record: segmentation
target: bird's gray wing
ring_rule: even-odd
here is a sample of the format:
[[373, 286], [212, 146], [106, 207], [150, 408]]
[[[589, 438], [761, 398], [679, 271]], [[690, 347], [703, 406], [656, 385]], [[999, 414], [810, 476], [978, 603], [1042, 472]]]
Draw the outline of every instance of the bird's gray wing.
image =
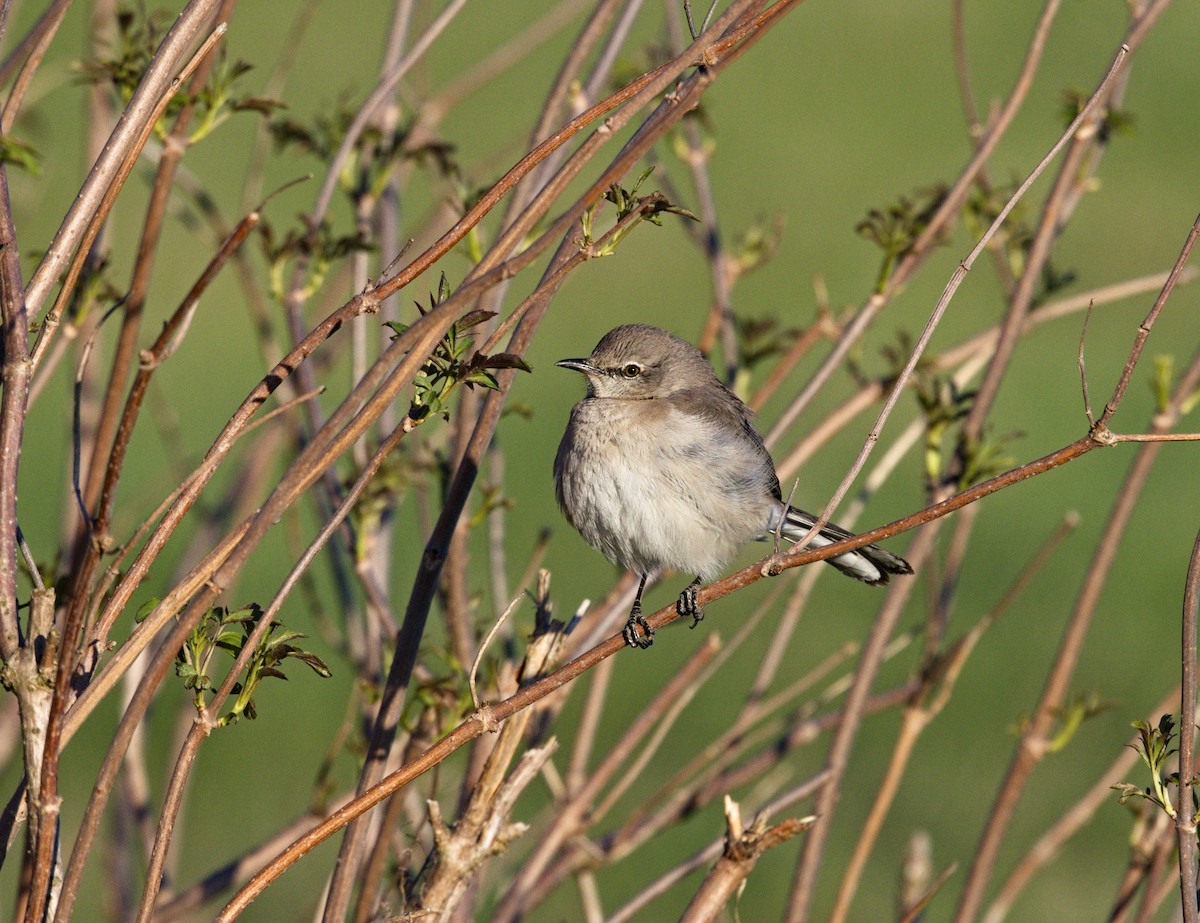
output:
[[752, 472], [765, 482], [774, 498], [781, 499], [780, 487], [772, 458], [753, 423], [753, 412], [728, 389], [715, 381], [707, 387], [693, 387], [676, 390], [663, 399], [677, 411], [698, 418], [707, 423], [725, 439], [735, 440], [745, 448], [748, 473]]

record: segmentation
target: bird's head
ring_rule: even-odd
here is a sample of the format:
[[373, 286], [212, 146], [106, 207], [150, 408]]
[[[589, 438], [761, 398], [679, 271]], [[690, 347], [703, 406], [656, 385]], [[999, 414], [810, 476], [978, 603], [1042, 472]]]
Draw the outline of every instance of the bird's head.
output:
[[588, 380], [589, 397], [641, 400], [664, 397], [677, 390], [705, 385], [717, 381], [713, 369], [695, 347], [665, 330], [648, 325], [633, 324], [616, 327], [603, 336], [588, 359], [561, 359], [556, 365], [581, 372]]

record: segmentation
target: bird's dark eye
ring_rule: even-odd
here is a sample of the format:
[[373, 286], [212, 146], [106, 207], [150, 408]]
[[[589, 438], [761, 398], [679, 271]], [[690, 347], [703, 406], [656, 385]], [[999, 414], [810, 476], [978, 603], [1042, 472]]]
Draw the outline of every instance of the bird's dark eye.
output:
[[641, 371], [641, 367], [633, 362], [623, 367], [622, 374], [627, 378], [631, 379], [637, 377]]

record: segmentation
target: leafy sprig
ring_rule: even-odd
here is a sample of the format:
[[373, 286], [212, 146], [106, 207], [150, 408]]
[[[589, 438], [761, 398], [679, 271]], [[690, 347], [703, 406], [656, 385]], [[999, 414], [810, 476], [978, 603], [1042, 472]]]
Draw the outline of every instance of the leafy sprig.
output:
[[303, 229], [292, 227], [280, 238], [270, 223], [264, 220], [259, 224], [259, 242], [268, 267], [268, 286], [273, 298], [281, 303], [286, 294], [287, 268], [291, 262], [302, 257], [306, 260], [307, 274], [301, 294], [306, 299], [318, 291], [323, 284], [329, 270], [336, 262], [353, 253], [371, 249], [370, 245], [360, 233], [337, 235], [327, 220], [315, 224], [305, 216], [300, 216], [304, 224]]
[[[459, 386], [499, 389], [499, 384], [494, 372], [501, 369], [517, 369], [527, 372], [532, 370], [523, 359], [512, 353], [484, 354], [478, 351], [470, 353], [475, 339], [467, 332], [494, 316], [495, 312], [474, 310], [455, 322], [436, 346], [413, 380], [414, 394], [409, 411], [409, 418], [420, 422], [437, 413], [445, 419], [449, 418], [449, 399]], [[424, 315], [445, 301], [451, 295], [446, 278], [442, 273], [437, 293], [431, 293], [428, 310], [417, 302], [417, 310]], [[389, 322], [384, 325], [394, 330], [393, 340], [402, 335], [410, 326], [399, 322]]]
[[946, 187], [939, 185], [932, 188], [919, 191], [913, 199], [903, 195], [890, 205], [870, 210], [867, 216], [854, 227], [857, 234], [873, 242], [883, 251], [884, 256], [876, 281], [876, 291], [881, 291], [885, 288], [898, 261], [911, 250], [919, 237], [926, 229], [947, 195]]
[[[204, 615], [176, 656], [176, 674], [183, 679], [185, 688], [192, 690], [197, 711], [207, 708], [207, 693], [215, 688], [210, 673], [213, 659], [220, 650], [237, 659], [264, 614], [256, 604], [231, 612], [226, 607], [215, 607]], [[250, 658], [244, 679], [233, 686], [234, 701], [230, 710], [217, 721], [221, 727], [237, 721], [243, 716], [251, 720], [257, 718], [257, 708], [253, 697], [262, 681], [268, 678], [288, 679], [281, 667], [286, 659], [296, 659], [304, 663], [320, 676], [328, 677], [332, 675], [324, 661], [316, 654], [298, 647], [294, 642], [305, 637], [304, 633], [288, 630], [275, 632], [282, 624], [275, 620]]]
[[[96, 85], [110, 85], [124, 107], [131, 100], [171, 23], [169, 16], [165, 10], [147, 11], [140, 6], [121, 9], [116, 18], [116, 34], [108, 53], [85, 62], [81, 68], [84, 81]], [[244, 61], [227, 62], [222, 50], [206, 81], [192, 93], [178, 93], [170, 102], [163, 116], [153, 128], [159, 139], [166, 137], [169, 123], [186, 105], [194, 106], [198, 117], [188, 134], [188, 143], [196, 143], [208, 135], [234, 112], [251, 111], [268, 114], [284, 107], [282, 103], [241, 94], [237, 89], [242, 77], [253, 68]]]
[[[1176, 817], [1176, 810], [1169, 789], [1180, 784], [1179, 772], [1168, 772], [1167, 767], [1172, 757], [1179, 752], [1175, 744], [1176, 731], [1174, 715], [1162, 715], [1156, 727], [1140, 720], [1131, 723], [1138, 733], [1137, 741], [1129, 745], [1137, 752], [1143, 763], [1150, 770], [1151, 784], [1143, 788], [1130, 783], [1113, 784], [1112, 789], [1120, 792], [1119, 803], [1124, 804], [1131, 798], [1141, 798], [1157, 806], [1170, 817]], [[1192, 791], [1193, 809], [1193, 824], [1197, 819], [1197, 795], [1194, 787]], [[1195, 786], [1200, 780], [1194, 776], [1190, 783]]]
[[[604, 200], [616, 207], [615, 230], [595, 248], [595, 256], [608, 256], [615, 252], [618, 245], [644, 220], [661, 227], [663, 213], [676, 214], [694, 221], [699, 220], [692, 212], [674, 205], [660, 191], [644, 196], [638, 196], [640, 188], [653, 171], [654, 167], [648, 167], [631, 188], [627, 189], [616, 183], [612, 184], [604, 194]], [[581, 218], [585, 247], [591, 247], [605, 235], [595, 233], [595, 219], [600, 207], [599, 201], [585, 211]], [[635, 219], [623, 225], [622, 221], [634, 215]]]

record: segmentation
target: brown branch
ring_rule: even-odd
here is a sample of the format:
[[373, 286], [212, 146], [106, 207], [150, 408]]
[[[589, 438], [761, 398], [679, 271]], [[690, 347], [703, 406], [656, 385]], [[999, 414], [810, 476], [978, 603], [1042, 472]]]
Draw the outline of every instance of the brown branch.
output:
[[[624, 639], [616, 634], [583, 653], [548, 676], [518, 691], [512, 696], [469, 717], [413, 761], [397, 769], [294, 842], [257, 873], [227, 905], [217, 919], [223, 923], [233, 920], [249, 903], [304, 854], [433, 767], [474, 738], [564, 686], [625, 647]], [[1089, 435], [1051, 454], [1013, 469], [948, 499], [895, 522], [822, 548], [809, 550], [777, 565], [783, 570], [832, 557], [891, 536], [942, 516], [995, 492], [1068, 463], [1103, 445]], [[700, 605], [705, 605], [769, 575], [770, 557], [699, 590]], [[647, 617], [653, 629], [661, 628], [680, 617], [672, 605]], [[840, 716], [831, 717], [831, 724], [836, 724]], [[901, 699], [908, 694], [901, 689]]]
[[[409, 679], [435, 589], [455, 531], [514, 374], [510, 370], [499, 375], [500, 388], [488, 395], [463, 459], [448, 490], [445, 504], [428, 542], [406, 612], [391, 669], [373, 729], [367, 758], [359, 781], [362, 792], [378, 781], [406, 695]], [[625, 146], [615, 160], [557, 222], [570, 227], [590, 204], [598, 200], [608, 186], [619, 179], [681, 116], [692, 108], [717, 75], [754, 41], [760, 30], [774, 23], [794, 2], [785, 0], [772, 8], [770, 17], [758, 17], [756, 29], [730, 27], [757, 4], [752, 0], [742, 0], [730, 6], [689, 54], [702, 50], [708, 66], [692, 75], [669, 97], [663, 100]], [[629, 105], [606, 122], [544, 187], [468, 277], [468, 283], [488, 272], [521, 240], [525, 232], [600, 145], [631, 118], [639, 105], [649, 102], [655, 92], [665, 88], [665, 76], [684, 70], [683, 57], [646, 75], [653, 78], [629, 99]], [[561, 274], [579, 254], [573, 232], [564, 239], [539, 289], [539, 297], [527, 299], [529, 315], [522, 317], [507, 351], [522, 356], [561, 280]], [[331, 895], [344, 903], [345, 876], [353, 874], [362, 829], [357, 825], [346, 833]], [[562, 232], [557, 226], [542, 236]], [[713, 41], [729, 27], [729, 34]], [[387, 282], [378, 289], [383, 297]], [[506, 183], [513, 170], [496, 188]]]
[[958, 868], [958, 863], [954, 862], [947, 866], [938, 876], [923, 895], [910, 906], [902, 916], [898, 919], [897, 923], [918, 923], [923, 917], [923, 912], [932, 900]]
[[[819, 819], [803, 845], [795, 871], [785, 919], [793, 923], [807, 918], [835, 809], [840, 798], [841, 786], [865, 711], [868, 694], [883, 661], [884, 651], [895, 630], [910, 594], [915, 586], [915, 581], [901, 581], [892, 585], [864, 645], [843, 712], [843, 718], [835, 733], [826, 757], [825, 767], [829, 772], [829, 780], [816, 797], [813, 808]], [[940, 524], [936, 523], [920, 531], [908, 552], [909, 559], [917, 569], [932, 554]]]
[[726, 839], [723, 855], [706, 877], [680, 917], [680, 923], [704, 923], [715, 920], [738, 889], [742, 886], [759, 859], [768, 849], [786, 842], [812, 826], [817, 818], [789, 819], [766, 829], [765, 821], [759, 818], [747, 829], [743, 828], [738, 805], [727, 796], [725, 801]]
[[6, 662], [11, 662], [22, 645], [17, 613], [18, 531], [17, 498], [19, 461], [23, 441], [30, 373], [27, 309], [19, 262], [19, 253], [12, 216], [6, 169], [0, 166], [0, 319], [3, 341], [0, 399], [0, 654]]
[[[474, 295], [505, 276], [511, 263], [524, 264], [537, 245], [457, 291], [454, 296], [421, 319], [388, 347], [290, 468], [276, 492], [275, 501], [286, 508], [321, 474], [314, 464], [329, 465], [340, 450], [339, 444], [352, 444], [410, 380], [423, 358], [459, 315], [467, 311]], [[97, 651], [104, 645], [108, 631], [189, 509], [249, 424], [250, 417], [302, 361], [354, 316], [377, 309], [379, 302], [372, 291], [356, 297], [325, 319], [252, 390], [215, 440], [200, 467], [192, 475], [105, 603], [92, 632], [91, 647]], [[247, 520], [231, 533], [138, 625], [130, 639], [118, 649], [101, 678], [109, 689], [117, 677], [201, 587], [209, 585], [245, 537], [252, 521]], [[591, 251], [579, 251], [526, 300], [526, 306], [547, 297], [577, 261], [589, 258]], [[100, 699], [90, 687], [67, 721], [70, 734]], [[596, 243], [601, 244], [626, 224], [621, 222]], [[352, 420], [354, 425], [344, 432], [340, 428]], [[260, 512], [257, 521], [272, 522]], [[406, 356], [394, 371], [391, 364]]]
[[[148, 923], [157, 897], [159, 883], [184, 785], [201, 743], [217, 725], [216, 716], [238, 680], [270, 631], [282, 606], [301, 577], [353, 509], [383, 463], [418, 423], [407, 415], [390, 435], [384, 440], [364, 466], [337, 509], [295, 564], [254, 628], [222, 682], [195, 721], [177, 760], [170, 781], [148, 867], [146, 883], [138, 916], [138, 923]], [[85, 853], [79, 865], [81, 875]]]
[[[463, 722], [414, 761], [398, 769], [288, 847], [248, 882], [226, 907], [217, 920], [231, 921], [248, 903], [299, 858], [348, 823], [400, 789], [489, 728], [572, 681], [600, 661], [623, 649], [623, 638], [614, 636], [594, 647], [549, 676]], [[780, 564], [783, 569], [825, 559], [890, 536], [945, 515], [994, 492], [1072, 461], [1104, 444], [1090, 435], [1049, 455], [986, 481], [949, 499], [889, 525], [819, 549], [813, 549]], [[772, 559], [763, 560], [699, 591], [701, 604], [707, 604], [765, 576]], [[672, 606], [648, 617], [653, 628], [658, 629], [679, 617]]]
[[[223, 243], [180, 304], [165, 323], [159, 335], [149, 349], [142, 352], [137, 373], [130, 388], [112, 442], [112, 447], [99, 493], [99, 504], [91, 528], [102, 541], [107, 535], [112, 519], [116, 491], [129, 443], [153, 374], [174, 352], [187, 329], [202, 296], [228, 261], [240, 248], [247, 237], [260, 221], [261, 214], [257, 209], [245, 217]], [[86, 571], [87, 577], [78, 581], [76, 604], [81, 607], [86, 605], [88, 584], [98, 560], [92, 560], [90, 566], [80, 565], [80, 572]]]
[[[422, 884], [420, 907], [440, 909], [449, 903], [452, 895], [460, 895], [467, 884], [466, 877], [475, 870], [479, 862], [466, 862], [463, 852], [478, 858], [477, 847], [495, 837], [493, 818], [497, 817], [497, 796], [512, 782], [506, 780], [511, 762], [525, 737], [533, 712], [526, 711], [505, 723], [483, 765], [477, 781], [464, 805], [452, 839], [443, 839], [434, 858], [434, 869]], [[551, 619], [548, 606], [549, 579], [546, 575], [539, 585], [535, 633], [530, 641], [517, 678], [523, 684], [547, 674], [560, 659], [564, 627]], [[443, 847], [458, 856], [443, 855]], [[537, 765], [541, 768], [546, 760], [540, 760]], [[503, 808], [505, 818], [509, 809]]]
[[54, 0], [42, 15], [35, 26], [27, 35], [10, 60], [28, 51], [0, 115], [0, 133], [10, 134], [25, 96], [41, 63], [71, 4], [71, 0]]
[[[422, 117], [435, 121], [439, 120], [442, 113], [449, 111], [517, 63], [528, 56], [529, 52], [553, 38], [566, 27], [568, 23], [589, 5], [590, 0], [570, 0], [558, 4], [529, 24], [524, 31], [473, 64], [472, 70], [458, 75], [422, 106]], [[582, 34], [571, 45], [567, 56], [580, 64], [594, 45]], [[560, 107], [556, 105], [545, 105], [543, 112], [557, 115]], [[565, 90], [570, 84], [569, 80], [555, 82]], [[614, 4], [597, 4], [597, 11]], [[550, 98], [561, 104], [561, 97], [552, 94]], [[567, 72], [571, 69], [565, 64], [562, 70]]]
[[[195, 884], [179, 892], [156, 908], [154, 918], [159, 923], [167, 923], [188, 914], [194, 914], [203, 904], [234, 884], [241, 882], [281, 848], [323, 818], [313, 812], [292, 821], [270, 837], [209, 874]], [[347, 794], [333, 800], [332, 805], [334, 809], [343, 806], [351, 796]]]
[[[168, 92], [153, 100], [147, 121], [139, 126], [130, 146], [124, 149], [126, 159], [115, 166], [118, 172], [112, 186], [102, 191], [99, 211], [92, 215], [92, 222], [80, 232], [89, 235], [81, 245], [60, 294], [60, 301], [71, 285], [70, 276], [77, 277], [87, 248], [98, 232], [103, 219], [132, 167], [138, 153], [148, 138], [154, 124], [179, 86], [200, 64], [224, 34], [225, 24], [219, 24], [184, 68], [183, 72], [171, 82]], [[74, 654], [81, 630], [84, 608], [72, 605], [65, 620], [60, 648], [63, 653], [58, 664], [53, 702], [46, 728], [46, 752], [50, 758], [42, 762], [42, 791], [48, 793], [57, 792], [57, 762], [61, 746], [62, 718], [73, 694], [70, 681], [74, 670]], [[54, 838], [48, 836], [38, 841], [34, 862], [39, 874], [48, 875]], [[186, 10], [166, 38], [155, 61], [170, 44], [177, 32], [186, 33]], [[36, 367], [36, 351], [52, 332], [49, 316], [43, 325], [33, 360]], [[55, 242], [71, 235], [70, 213]], [[48, 252], [38, 271], [50, 264], [52, 254]], [[153, 64], [143, 81], [143, 88], [149, 83]], [[84, 197], [82, 192], [71, 213]], [[41, 918], [30, 918], [30, 923], [37, 923]], [[30, 288], [38, 282], [36, 273]], [[95, 167], [90, 182], [98, 172]]]
[[[1130, 47], [1121, 45], [1107, 73], [1053, 151], [1053, 157], [1064, 145], [1067, 149], [1045, 202], [1025, 259], [1024, 269], [1010, 298], [1007, 312], [986, 370], [960, 434], [960, 442], [965, 448], [977, 445], [1011, 362], [1026, 318], [1031, 309], [1053, 247], [1067, 219], [1068, 203], [1092, 174], [1082, 168], [1091, 151], [1103, 145], [1104, 133], [1098, 129], [1104, 117], [1102, 107], [1112, 104], [1113, 97], [1121, 85], [1116, 78]], [[965, 449], [951, 475], [957, 475], [965, 463], [962, 459]], [[1006, 209], [1001, 212], [1002, 220], [1009, 213]], [[1049, 157], [1040, 165], [1049, 166]]]
[[[18, 511], [19, 462], [24, 438], [31, 367], [29, 353], [26, 293], [22, 281], [6, 166], [0, 165], [0, 319], [2, 343], [0, 403], [0, 652], [5, 668], [5, 683], [16, 693], [21, 722], [21, 741], [26, 777], [34, 780], [26, 793], [33, 843], [53, 845], [56, 828], [60, 801], [55, 790], [45, 788], [43, 772], [49, 750], [43, 733], [51, 707], [51, 679], [59, 651], [53, 629], [54, 590], [34, 590], [27, 632], [23, 638], [20, 626], [17, 582], [20, 563]], [[49, 870], [27, 865], [23, 880], [29, 879], [27, 913], [39, 913], [48, 899]]]
[[543, 873], [554, 861], [562, 846], [580, 833], [599, 794], [631, 756], [635, 748], [645, 735], [655, 728], [660, 718], [695, 680], [719, 651], [719, 644], [711, 634], [689, 660], [629, 724], [621, 738], [608, 752], [580, 790], [570, 792], [566, 803], [559, 806], [550, 828], [542, 833], [538, 845], [525, 860], [492, 916], [495, 922], [519, 920], [526, 909], [528, 894]]
[[1107, 426], [1125, 393], [1139, 358], [1148, 339], [1152, 326], [1165, 305], [1166, 301], [1183, 272], [1192, 249], [1200, 233], [1200, 215], [1198, 215], [1186, 240], [1180, 255], [1170, 273], [1157, 298], [1143, 322], [1139, 325], [1129, 357], [1111, 397], [1096, 423], [1097, 428]]
[[1073, 524], [1067, 524], [1055, 532], [1037, 551], [995, 607], [969, 632], [946, 651], [933, 657], [923, 666], [919, 684], [903, 711], [900, 730], [890, 760], [851, 858], [842, 874], [834, 907], [829, 917], [830, 923], [845, 923], [863, 872], [897, 793], [910, 759], [920, 736], [946, 705], [966, 661], [985, 633], [1013, 603], [1047, 562]]
[[[504, 370], [497, 375], [498, 387], [489, 394], [454, 478], [446, 492], [445, 505], [426, 547], [395, 646], [393, 659], [368, 742], [368, 753], [360, 775], [359, 792], [364, 791], [378, 780], [390, 752], [404, 704], [428, 614], [452, 537], [472, 486], [483, 454], [499, 419], [500, 411], [516, 372]], [[572, 246], [573, 240], [564, 240], [541, 283], [524, 303], [531, 316], [523, 319], [507, 351], [519, 356], [524, 354], [533, 330], [568, 273], [592, 255], [591, 249]], [[348, 892], [341, 882], [355, 871], [363, 830], [358, 825], [344, 837], [339, 868], [347, 871], [335, 875], [335, 886], [330, 887], [330, 900], [348, 901]], [[439, 312], [431, 312], [421, 320], [433, 317]]]
[[[122, 400], [136, 356], [141, 321], [174, 178], [189, 143], [189, 129], [197, 105], [186, 96], [158, 163], [134, 263], [129, 290], [121, 302], [121, 323], [98, 418], [94, 425], [88, 473], [82, 491], [84, 512], [79, 522], [73, 547], [68, 553], [66, 567], [71, 573], [64, 620], [64, 650], [68, 652], [66, 669], [73, 670], [75, 627], [87, 604], [89, 586], [104, 545], [114, 499], [111, 490], [105, 499], [108, 509], [100, 508], [90, 522], [86, 511], [93, 509], [106, 486], [115, 485], [134, 420], [119, 416]], [[222, 20], [172, 86], [181, 87], [186, 79], [192, 98], [207, 79], [212, 66], [212, 51], [223, 35], [234, 0], [224, 0], [214, 15]], [[61, 311], [75, 284], [71, 282], [63, 284], [55, 307]], [[83, 265], [79, 258], [92, 245], [89, 240], [85, 248], [82, 244], [73, 267]], [[145, 136], [137, 148], [139, 153], [157, 119], [146, 125]], [[173, 93], [164, 98], [164, 105], [173, 97]], [[112, 202], [116, 189], [106, 201]], [[133, 407], [141, 405], [139, 396]], [[182, 316], [177, 323], [187, 323]]]
[[1166, 813], [1144, 810], [1135, 823], [1129, 843], [1129, 856], [1124, 874], [1119, 882], [1107, 923], [1124, 923], [1133, 909], [1133, 903], [1139, 888], [1147, 882], [1155, 862], [1155, 855], [1162, 850], [1165, 843], [1173, 847], [1174, 839]]
[[[724, 853], [725, 841], [723, 837], [710, 843], [642, 889], [640, 893], [609, 917], [604, 923], [627, 923], [632, 920], [641, 918], [636, 916], [652, 900], [679, 882], [686, 876], [715, 861]], [[796, 803], [809, 797], [824, 781], [823, 772], [786, 792], [755, 811], [759, 817], [766, 818], [781, 811], [789, 809]]]
[[558, 746], [552, 737], [544, 746], [526, 751], [505, 782], [480, 803], [481, 815], [468, 824], [457, 824], [452, 831], [443, 824], [437, 801], [429, 800], [428, 807], [436, 851], [435, 869], [421, 896], [420, 906], [428, 914], [431, 921], [445, 921], [454, 910], [477, 869], [488, 859], [506, 848], [511, 841], [526, 831], [526, 825], [512, 823], [508, 820], [517, 797], [528, 785]]
[[[326, 451], [332, 451], [334, 448], [337, 439], [332, 438], [332, 430], [330, 436], [330, 442], [326, 444]], [[416, 797], [416, 793], [415, 789], [409, 791], [403, 794], [407, 795], [410, 801]], [[95, 597], [98, 601], [102, 597], [103, 593], [96, 593]], [[227, 576], [231, 573], [233, 573], [233, 570], [231, 570], [222, 576]], [[491, 742], [491, 738], [487, 738], [487, 743], [490, 744]], [[121, 610], [110, 610], [112, 613], [118, 612]], [[469, 433], [469, 430], [464, 430], [463, 433]], [[443, 803], [446, 803], [444, 796], [443, 798]], [[170, 613], [167, 613], [168, 617], [170, 617]], [[125, 585], [131, 587], [134, 585]], [[433, 512], [436, 513], [436, 510]], [[424, 843], [424, 840], [421, 842]], [[559, 696], [559, 698], [563, 696]], [[397, 802], [398, 804], [398, 797]], [[121, 588], [124, 589], [124, 587]], [[471, 774], [474, 775], [474, 773]]]
[[[50, 43], [46, 33], [53, 33], [58, 27], [61, 21], [62, 7], [70, 7], [70, 0], [55, 0], [39, 17], [8, 55], [0, 63], [0, 84], [6, 83], [19, 69], [31, 54], [36, 54], [39, 47]], [[3, 32], [0, 37], [7, 37], [7, 29], [9, 25], [8, 14], [12, 5], [7, 1], [0, 12], [3, 18], [0, 22]]]
[[964, 0], [951, 0], [951, 20], [955, 71], [969, 135], [975, 139], [983, 132], [971, 85], [970, 67], [967, 58], [965, 27], [963, 11]]
[[[1172, 274], [1167, 272], [1137, 278], [1104, 286], [1045, 304], [1025, 317], [1022, 333], [1027, 334], [1044, 324], [1088, 309], [1089, 305], [1099, 306], [1153, 291], [1160, 291]], [[882, 382], [870, 381], [814, 426], [790, 454], [778, 461], [776, 466], [782, 481], [791, 477], [829, 441], [883, 393]], [[978, 372], [984, 358], [991, 355], [1000, 334], [1000, 327], [996, 326], [967, 338], [938, 355], [926, 358], [931, 371], [942, 371], [961, 366], [955, 374], [955, 382], [962, 388]], [[1177, 275], [1176, 285], [1193, 282], [1200, 276], [1200, 271], [1188, 266]], [[1157, 437], [1146, 435], [1116, 436], [1118, 441], [1146, 441], [1152, 438], [1176, 439], [1172, 433]]]
[[[664, 829], [671, 820], [678, 819], [706, 802], [704, 793], [721, 787], [733, 789], [719, 777], [751, 747], [749, 735], [755, 723], [792, 704], [816, 684], [827, 679], [831, 673], [857, 652], [857, 645], [848, 643], [774, 696], [765, 699], [757, 689], [752, 689], [748, 699], [751, 704], [743, 708], [735, 722], [710, 743], [678, 771], [663, 781], [645, 800], [643, 805], [629, 812], [626, 819], [612, 836], [610, 850], [616, 850], [620, 843], [637, 842], [646, 839], [644, 831]], [[777, 730], [763, 750], [784, 755], [792, 750], [787, 741], [794, 726], [781, 739]], [[803, 714], [817, 707], [815, 702], [798, 709]], [[759, 768], [766, 770], [765, 761]]]

